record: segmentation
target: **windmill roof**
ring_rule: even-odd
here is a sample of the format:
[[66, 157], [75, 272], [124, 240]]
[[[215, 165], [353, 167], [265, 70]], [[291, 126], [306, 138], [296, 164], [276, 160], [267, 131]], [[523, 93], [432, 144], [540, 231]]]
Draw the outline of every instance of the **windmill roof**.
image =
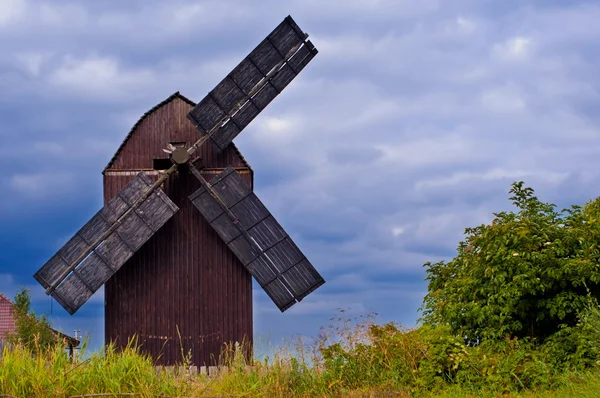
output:
[[[103, 173], [109, 169], [113, 164], [116, 159], [137, 128], [142, 122], [145, 119], [151, 114], [159, 108], [172, 101], [175, 99], [179, 99], [183, 101], [192, 106], [196, 106], [196, 103], [183, 95], [178, 91], [173, 94], [164, 100], [153, 107], [142, 115], [139, 120], [135, 123], [105, 168], [104, 167]], [[250, 169], [252, 168], [247, 161], [233, 142], [230, 144], [243, 163]]]

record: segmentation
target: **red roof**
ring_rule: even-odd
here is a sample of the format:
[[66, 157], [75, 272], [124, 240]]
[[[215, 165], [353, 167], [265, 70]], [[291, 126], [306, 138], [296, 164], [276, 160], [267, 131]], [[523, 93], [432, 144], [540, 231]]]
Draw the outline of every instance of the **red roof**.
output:
[[0, 293], [0, 340], [4, 340], [9, 333], [15, 333], [15, 324], [13, 315], [14, 313], [14, 305], [10, 299]]

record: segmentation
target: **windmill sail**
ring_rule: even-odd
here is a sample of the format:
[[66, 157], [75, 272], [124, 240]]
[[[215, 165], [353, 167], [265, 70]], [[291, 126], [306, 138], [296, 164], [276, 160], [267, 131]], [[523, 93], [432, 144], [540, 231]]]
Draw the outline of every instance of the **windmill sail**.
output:
[[[218, 151], [223, 150], [300, 72], [318, 53], [307, 37], [289, 15], [230, 73], [201, 101], [186, 116], [203, 135], [197, 142], [185, 151], [173, 152], [171, 160], [175, 163], [155, 184], [141, 172], [63, 246], [34, 276], [38, 282], [72, 315], [159, 229], [169, 220], [179, 208], [157, 187], [182, 165], [188, 162], [189, 156], [208, 139]], [[190, 197], [222, 238], [283, 312], [325, 282], [322, 278], [248, 186], [244, 184], [239, 175], [229, 168], [217, 178], [214, 186], [219, 189], [225, 201], [214, 199], [212, 188], [202, 179], [204, 186]]]
[[[191, 195], [190, 199], [231, 250], [257, 281], [282, 312], [286, 310], [326, 282], [303, 254], [285, 231], [233, 168], [229, 167], [211, 181], [210, 186], [203, 186]], [[218, 199], [211, 195], [210, 189], [218, 195]]]
[[222, 151], [300, 72], [313, 58], [318, 52], [311, 42], [306, 40], [307, 36], [289, 15], [230, 73], [202, 100], [190, 112], [187, 116], [201, 133], [210, 132], [218, 123], [222, 126], [210, 139], [212, 144], [218, 151]]
[[[174, 215], [178, 208], [160, 189], [156, 189], [132, 211], [128, 212], [154, 183], [143, 173], [140, 173], [131, 181], [65, 244], [33, 277], [71, 314], [75, 313], [144, 243]], [[103, 239], [101, 239], [110, 229], [115, 229]]]

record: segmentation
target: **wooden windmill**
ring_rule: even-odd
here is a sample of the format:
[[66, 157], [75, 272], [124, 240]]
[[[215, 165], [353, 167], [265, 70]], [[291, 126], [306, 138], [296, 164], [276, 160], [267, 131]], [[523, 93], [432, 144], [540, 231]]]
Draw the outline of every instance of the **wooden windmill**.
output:
[[209, 364], [225, 342], [252, 341], [252, 276], [282, 312], [301, 300], [325, 282], [272, 215], [252, 191], [253, 172], [231, 141], [297, 76], [318, 52], [292, 18], [288, 16], [197, 105], [177, 92], [153, 108], [138, 121], [104, 171], [105, 206], [68, 241], [33, 277], [72, 315], [101, 287], [105, 284], [105, 338], [122, 347], [135, 334], [144, 350], [152, 355], [158, 363], [168, 365], [181, 361], [182, 349], [198, 365]]

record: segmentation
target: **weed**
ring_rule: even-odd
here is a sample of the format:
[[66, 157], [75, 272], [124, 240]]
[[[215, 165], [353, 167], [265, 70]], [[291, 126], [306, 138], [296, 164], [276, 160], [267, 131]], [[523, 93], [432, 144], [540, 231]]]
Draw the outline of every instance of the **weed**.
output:
[[[20, 343], [5, 349], [0, 360], [0, 393], [16, 397], [67, 397], [104, 394], [111, 396], [172, 397], [192, 396], [281, 397], [460, 397], [499, 396], [595, 397], [600, 395], [600, 373], [595, 362], [571, 360], [572, 366], [556, 366], [557, 342], [538, 345], [525, 339], [508, 338], [498, 341], [484, 341], [474, 346], [465, 344], [464, 339], [453, 335], [448, 327], [425, 325], [411, 330], [392, 323], [377, 325], [373, 314], [351, 318], [342, 312], [314, 338], [295, 337], [272, 355], [257, 359], [251, 357], [251, 345], [247, 342], [226, 344], [217, 360], [222, 371], [215, 377], [178, 372], [159, 372], [150, 357], [141, 353], [134, 338], [123, 350], [110, 345], [96, 353], [84, 353], [71, 362], [61, 344], [51, 349], [42, 349], [38, 341], [32, 349]], [[580, 330], [565, 331], [564, 339], [579, 339], [575, 345], [585, 347], [578, 351], [568, 348], [560, 359], [585, 358], [598, 346], [597, 322], [600, 318], [598, 306], [590, 306], [580, 322]], [[182, 364], [190, 364], [189, 353], [182, 352]]]

